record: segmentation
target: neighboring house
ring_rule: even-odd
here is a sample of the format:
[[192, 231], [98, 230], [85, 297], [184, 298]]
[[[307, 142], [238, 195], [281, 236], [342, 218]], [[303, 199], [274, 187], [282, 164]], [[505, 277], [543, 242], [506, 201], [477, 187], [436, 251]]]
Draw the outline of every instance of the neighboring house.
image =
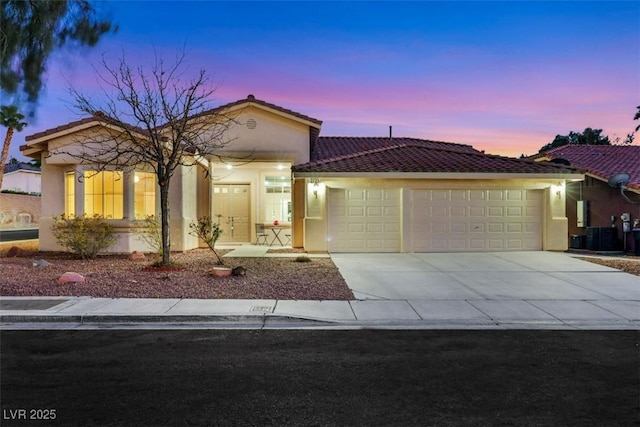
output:
[[[634, 145], [609, 146], [603, 145], [568, 145], [555, 148], [534, 156], [535, 160], [560, 162], [583, 171], [587, 178], [583, 181], [568, 183], [566, 201], [567, 205], [566, 209], [569, 220], [569, 233], [570, 245], [575, 248], [585, 248], [597, 250], [635, 250], [632, 232], [624, 232], [623, 213], [629, 214], [628, 227], [633, 227], [634, 220], [640, 219], [640, 146]], [[619, 173], [626, 173], [631, 177], [625, 193], [629, 199], [639, 203], [629, 203], [620, 193], [620, 189], [610, 187], [607, 182], [610, 178]]]
[[[222, 159], [227, 154], [251, 156], [252, 162], [222, 161], [218, 158], [200, 159], [197, 167], [177, 169], [170, 187], [172, 250], [186, 250], [198, 247], [198, 239], [190, 235], [188, 225], [198, 217], [222, 215], [223, 232], [221, 241], [240, 244], [256, 241], [255, 223], [268, 223], [277, 220], [292, 227], [292, 245], [314, 252], [428, 252], [543, 250], [566, 251], [568, 228], [564, 199], [565, 181], [585, 179], [583, 174], [565, 166], [487, 155], [466, 145], [407, 138], [372, 138], [320, 137], [321, 121], [258, 99], [250, 95], [245, 99], [216, 108], [236, 113], [238, 123], [228, 131], [233, 143], [220, 152]], [[144, 171], [106, 171], [94, 176], [87, 174], [92, 165], [82, 165], [55, 151], [62, 146], [69, 148], [89, 132], [98, 132], [106, 124], [97, 116], [73, 122], [27, 137], [21, 153], [42, 160], [43, 184], [43, 210], [40, 222], [40, 249], [60, 250], [50, 232], [52, 217], [62, 214], [99, 213], [111, 218], [121, 236], [112, 251], [148, 250], [132, 231], [137, 219], [156, 213], [159, 198], [154, 175]]]
[[6, 190], [14, 192], [22, 192], [32, 194], [39, 194], [41, 191], [41, 173], [40, 168], [27, 163], [19, 162], [9, 163], [4, 166], [4, 176], [1, 190]]

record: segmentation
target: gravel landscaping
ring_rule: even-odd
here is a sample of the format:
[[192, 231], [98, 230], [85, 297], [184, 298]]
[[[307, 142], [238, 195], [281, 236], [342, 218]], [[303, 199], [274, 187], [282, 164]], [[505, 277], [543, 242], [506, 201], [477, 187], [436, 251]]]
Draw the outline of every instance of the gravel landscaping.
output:
[[[209, 272], [216, 266], [214, 253], [207, 249], [200, 249], [172, 255], [172, 260], [181, 265], [180, 269], [171, 270], [149, 269], [157, 257], [152, 254], [141, 260], [132, 260], [126, 255], [101, 256], [94, 260], [80, 260], [67, 253], [38, 252], [36, 244], [20, 244], [21, 250], [17, 257], [7, 257], [10, 246], [0, 243], [0, 296], [84, 296], [118, 298], [191, 298], [214, 299], [280, 299], [303, 300], [351, 300], [355, 298], [330, 258], [310, 258], [311, 262], [296, 262], [296, 258], [224, 258], [226, 267], [244, 266], [247, 275], [226, 277], [212, 277]], [[640, 276], [640, 256], [610, 257], [581, 257], [582, 260], [607, 266]], [[85, 278], [85, 282], [60, 285], [56, 282], [66, 272], [77, 272]], [[45, 267], [34, 267], [33, 262], [37, 259], [43, 259], [52, 264]], [[274, 249], [270, 253], [298, 252], [303, 257], [305, 251]]]
[[[212, 277], [209, 272], [216, 266], [214, 254], [206, 248], [181, 253], [172, 254], [172, 260], [180, 265], [180, 269], [167, 270], [150, 268], [156, 257], [152, 255], [140, 260], [132, 260], [126, 255], [116, 255], [100, 256], [94, 260], [81, 260], [64, 253], [42, 253], [27, 250], [16, 257], [3, 256], [0, 260], [0, 296], [84, 296], [118, 298], [191, 298], [214, 299], [279, 299], [302, 300], [347, 300], [354, 299], [344, 280], [330, 258], [310, 258], [311, 262], [296, 262], [296, 258], [224, 258], [225, 267], [245, 266], [246, 276]], [[85, 282], [58, 285], [57, 280], [66, 272], [77, 272], [85, 278]], [[44, 267], [32, 266], [35, 259], [43, 259], [52, 264]]]

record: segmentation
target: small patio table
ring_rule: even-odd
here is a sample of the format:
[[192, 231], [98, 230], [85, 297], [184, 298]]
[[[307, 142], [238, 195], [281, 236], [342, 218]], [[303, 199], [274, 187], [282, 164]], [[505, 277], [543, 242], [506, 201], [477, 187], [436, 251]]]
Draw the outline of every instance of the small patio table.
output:
[[270, 246], [272, 246], [276, 241], [277, 240], [279, 242], [280, 246], [285, 246], [285, 245], [281, 239], [280, 233], [285, 229], [289, 229], [292, 227], [285, 225], [269, 225], [265, 224], [265, 229], [269, 229], [273, 230], [273, 232], [274, 236], [269, 245]]

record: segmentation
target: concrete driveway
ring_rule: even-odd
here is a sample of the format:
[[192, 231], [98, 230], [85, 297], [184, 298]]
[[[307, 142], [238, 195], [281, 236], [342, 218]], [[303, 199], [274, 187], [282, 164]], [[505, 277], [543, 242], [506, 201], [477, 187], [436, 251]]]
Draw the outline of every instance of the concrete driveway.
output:
[[640, 325], [640, 278], [617, 270], [580, 260], [564, 253], [540, 252], [500, 252], [496, 253], [339, 254], [331, 254], [332, 258], [357, 300], [351, 303], [355, 316], [360, 319], [381, 317], [381, 310], [390, 312], [386, 317], [402, 316], [409, 320], [452, 322], [481, 325], [485, 323], [553, 325], [557, 323], [581, 325], [635, 327]]

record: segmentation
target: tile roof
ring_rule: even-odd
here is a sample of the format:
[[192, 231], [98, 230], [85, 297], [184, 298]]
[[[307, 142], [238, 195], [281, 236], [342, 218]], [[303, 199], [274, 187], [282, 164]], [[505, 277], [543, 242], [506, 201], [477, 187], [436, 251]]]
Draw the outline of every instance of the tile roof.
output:
[[626, 173], [630, 175], [630, 181], [626, 187], [636, 190], [640, 190], [640, 146], [636, 145], [566, 145], [549, 150], [532, 157], [538, 159], [544, 158], [553, 159], [564, 159], [568, 161], [571, 166], [582, 170], [605, 181], [619, 173]]
[[[322, 121], [270, 103], [257, 99], [252, 95], [248, 95], [247, 99], [243, 99], [227, 104], [208, 110], [195, 116], [199, 116], [218, 111], [247, 103], [252, 103], [270, 108], [314, 123], [320, 126]], [[98, 112], [95, 115], [71, 122], [30, 135], [25, 137], [25, 141], [30, 141], [34, 140], [79, 126], [96, 121], [107, 121], [107, 118]], [[130, 125], [130, 129], [143, 133], [147, 133], [143, 129]], [[165, 126], [159, 126], [158, 129], [161, 129]]]
[[574, 174], [575, 170], [565, 166], [547, 163], [537, 163], [533, 161], [485, 154], [477, 151], [463, 150], [459, 151], [434, 148], [423, 144], [405, 143], [387, 147], [379, 148], [311, 162], [294, 166], [291, 170], [301, 173], [311, 173], [336, 172], [341, 173], [374, 172], [433, 173], [493, 173]]
[[40, 172], [41, 170], [39, 167], [32, 165], [28, 163], [21, 162], [17, 162], [15, 163], [9, 163], [4, 166], [4, 172], [5, 174], [13, 172], [20, 170], [31, 171], [35, 171]]
[[96, 121], [95, 117], [91, 116], [78, 120], [67, 123], [62, 125], [29, 135], [25, 136], [25, 141], [29, 141], [53, 134], [79, 126]]
[[321, 137], [318, 138], [310, 157], [311, 161], [316, 161], [383, 148], [409, 144], [416, 146], [421, 146], [438, 149], [443, 149], [451, 151], [478, 153], [480, 152], [469, 145], [427, 140], [414, 138], [400, 137]]
[[214, 112], [230, 108], [247, 103], [251, 103], [269, 108], [286, 114], [291, 115], [318, 125], [319, 127], [322, 123], [322, 121], [300, 113], [282, 107], [256, 98], [253, 94], [249, 94], [247, 98], [232, 102], [206, 111], [199, 115], [206, 115], [207, 113]]

